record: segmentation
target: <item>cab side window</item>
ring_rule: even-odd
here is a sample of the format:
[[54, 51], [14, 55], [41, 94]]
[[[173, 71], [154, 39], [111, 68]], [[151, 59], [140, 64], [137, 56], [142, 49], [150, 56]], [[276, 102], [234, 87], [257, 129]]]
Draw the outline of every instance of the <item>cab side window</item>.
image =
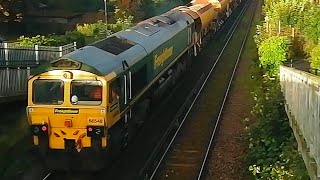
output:
[[112, 82], [111, 82], [109, 90], [109, 103], [111, 103], [116, 99], [118, 99], [119, 101], [120, 95], [120, 91], [121, 93], [120, 88], [121, 88], [120, 85], [120, 80], [118, 77], [117, 79]]

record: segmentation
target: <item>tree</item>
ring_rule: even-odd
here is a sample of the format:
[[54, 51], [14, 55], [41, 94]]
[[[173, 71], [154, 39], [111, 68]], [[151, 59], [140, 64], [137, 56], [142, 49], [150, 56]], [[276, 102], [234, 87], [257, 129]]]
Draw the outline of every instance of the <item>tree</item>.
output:
[[316, 47], [315, 45], [315, 48], [313, 48], [310, 54], [310, 58], [311, 62], [310, 66], [315, 69], [316, 69], [320, 70], [320, 46], [319, 43]]
[[306, 10], [306, 11], [304, 15], [303, 20], [300, 26], [301, 26], [302, 30], [308, 41], [310, 41], [314, 44], [318, 44], [318, 42], [320, 35], [320, 23], [319, 25], [320, 19], [320, 7], [318, 6], [314, 6]]
[[115, 13], [115, 19], [121, 18], [125, 18], [130, 16], [134, 16], [136, 19], [134, 20], [139, 21], [143, 16], [143, 14], [141, 10], [140, 11], [141, 4], [140, 0], [117, 0], [116, 5], [115, 3], [116, 8]]
[[282, 64], [282, 62], [287, 60], [291, 55], [290, 48], [291, 44], [290, 39], [284, 36], [272, 36], [262, 42], [258, 49], [259, 58], [260, 62], [260, 66], [261, 66], [268, 71], [270, 75], [275, 75], [278, 73], [280, 64]]

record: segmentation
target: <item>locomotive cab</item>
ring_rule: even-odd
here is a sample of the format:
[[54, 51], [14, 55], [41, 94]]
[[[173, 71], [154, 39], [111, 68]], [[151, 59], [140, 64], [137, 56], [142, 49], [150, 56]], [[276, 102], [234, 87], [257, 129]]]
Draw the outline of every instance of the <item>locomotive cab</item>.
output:
[[[28, 102], [27, 113], [29, 123], [33, 137], [33, 142], [45, 158], [52, 152], [60, 152], [65, 153], [72, 152], [82, 154], [94, 151], [99, 152], [104, 150], [108, 150], [109, 143], [108, 134], [108, 128], [114, 124], [119, 114], [119, 93], [115, 82], [110, 85], [113, 75], [103, 77], [90, 72], [79, 70], [73, 68], [61, 70], [57, 67], [54, 67], [50, 70], [32, 77], [28, 83]], [[67, 62], [67, 60], [59, 60]], [[113, 87], [109, 89], [109, 85]]]

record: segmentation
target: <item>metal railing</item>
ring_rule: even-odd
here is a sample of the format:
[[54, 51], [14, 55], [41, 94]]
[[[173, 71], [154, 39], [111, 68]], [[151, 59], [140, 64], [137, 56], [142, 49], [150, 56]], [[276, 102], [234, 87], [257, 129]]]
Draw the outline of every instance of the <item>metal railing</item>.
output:
[[36, 45], [33, 47], [24, 47], [19, 45], [21, 44], [17, 43], [0, 43], [0, 67], [20, 67], [35, 66], [39, 65], [43, 61], [49, 61], [58, 58], [75, 50], [76, 48], [76, 42], [65, 45], [57, 47], [45, 46], [40, 46]]
[[290, 124], [292, 128], [296, 138], [299, 146], [299, 150], [302, 154], [311, 179], [318, 179], [320, 176], [320, 77], [306, 72], [283, 66], [280, 66], [280, 72], [281, 88], [285, 98], [286, 106], [286, 110], [290, 120]]
[[16, 69], [10, 69], [8, 68], [4, 69], [0, 69], [0, 97], [6, 97], [13, 96], [26, 95], [27, 91], [27, 82], [30, 75], [30, 67], [23, 69], [18, 68]]

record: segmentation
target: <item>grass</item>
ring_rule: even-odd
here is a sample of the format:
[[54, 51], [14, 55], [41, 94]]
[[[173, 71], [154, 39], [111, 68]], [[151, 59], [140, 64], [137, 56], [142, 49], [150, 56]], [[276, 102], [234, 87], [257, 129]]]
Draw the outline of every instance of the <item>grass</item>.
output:
[[27, 160], [23, 160], [23, 155], [24, 157], [26, 153], [31, 147], [30, 141], [25, 141], [25, 137], [27, 137], [28, 131], [28, 125], [25, 113], [25, 109], [26, 103], [24, 102], [13, 102], [11, 103], [5, 103], [1, 105], [0, 110], [1, 108], [0, 135], [0, 176], [4, 178], [7, 177], [13, 177], [16, 173], [20, 171], [21, 167], [26, 166]]

